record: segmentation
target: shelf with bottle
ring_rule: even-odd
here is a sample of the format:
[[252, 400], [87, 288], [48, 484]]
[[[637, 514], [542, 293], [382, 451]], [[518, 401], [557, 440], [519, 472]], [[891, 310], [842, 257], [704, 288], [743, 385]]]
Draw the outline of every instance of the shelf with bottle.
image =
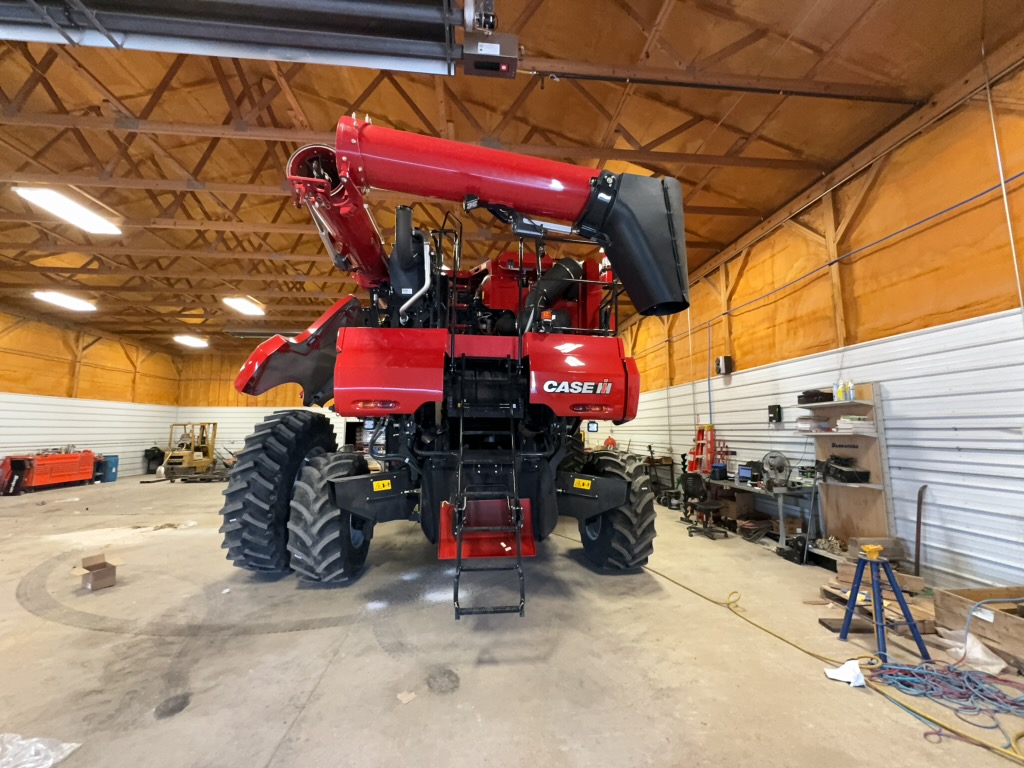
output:
[[857, 400], [845, 400], [835, 401], [801, 404], [796, 407], [812, 410], [848, 407], [873, 407], [874, 403], [869, 401]]

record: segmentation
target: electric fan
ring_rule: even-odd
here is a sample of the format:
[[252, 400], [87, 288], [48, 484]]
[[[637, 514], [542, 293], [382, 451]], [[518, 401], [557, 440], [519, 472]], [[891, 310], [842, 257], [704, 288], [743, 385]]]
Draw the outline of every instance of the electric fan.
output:
[[789, 459], [782, 453], [778, 451], [770, 451], [762, 458], [764, 487], [770, 491], [774, 488], [780, 487], [785, 488], [788, 484], [792, 469]]

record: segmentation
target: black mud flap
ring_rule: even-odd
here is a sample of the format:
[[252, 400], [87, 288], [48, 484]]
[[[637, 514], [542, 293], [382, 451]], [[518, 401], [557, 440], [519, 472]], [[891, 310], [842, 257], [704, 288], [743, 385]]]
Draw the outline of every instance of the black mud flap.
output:
[[578, 473], [558, 473], [556, 480], [556, 493], [559, 515], [572, 517], [582, 521], [598, 516], [609, 510], [626, 504], [630, 485], [618, 477], [601, 477]]
[[329, 481], [329, 493], [332, 503], [342, 510], [373, 523], [415, 519], [415, 508], [419, 501], [419, 492], [412, 484], [408, 470], [341, 478]]

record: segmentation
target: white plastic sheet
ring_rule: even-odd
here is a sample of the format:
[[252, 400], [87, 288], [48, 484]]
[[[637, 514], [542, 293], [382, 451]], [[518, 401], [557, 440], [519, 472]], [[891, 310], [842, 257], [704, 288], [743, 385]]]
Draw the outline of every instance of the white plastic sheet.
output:
[[37, 738], [23, 738], [20, 734], [4, 733], [0, 735], [0, 768], [51, 768], [64, 760], [81, 745], [77, 743], [63, 743], [55, 739]]

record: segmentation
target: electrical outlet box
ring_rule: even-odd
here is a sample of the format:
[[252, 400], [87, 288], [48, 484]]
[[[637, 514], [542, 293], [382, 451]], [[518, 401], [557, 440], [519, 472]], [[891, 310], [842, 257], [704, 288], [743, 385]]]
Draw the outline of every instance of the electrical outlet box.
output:
[[782, 423], [782, 409], [781, 405], [770, 405], [768, 408], [768, 419], [769, 423]]

